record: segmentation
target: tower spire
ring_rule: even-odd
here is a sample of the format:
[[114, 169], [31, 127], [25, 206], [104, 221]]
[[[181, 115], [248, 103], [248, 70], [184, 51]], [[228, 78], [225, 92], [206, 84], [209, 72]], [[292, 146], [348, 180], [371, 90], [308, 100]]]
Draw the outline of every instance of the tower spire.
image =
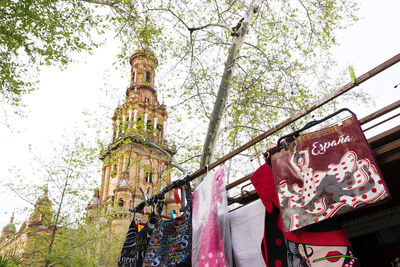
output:
[[139, 50], [134, 53], [130, 58], [131, 72], [131, 85], [145, 85], [150, 87], [154, 90], [155, 69], [157, 69], [158, 61], [153, 53], [149, 50]]
[[167, 119], [167, 113], [165, 105], [159, 103], [154, 86], [155, 80], [155, 70], [158, 64], [158, 60], [149, 49], [137, 50], [129, 59], [131, 67], [130, 85], [126, 91], [126, 98], [123, 104], [119, 105], [116, 109], [112, 118], [113, 122], [113, 136], [112, 141], [115, 142], [125, 137], [135, 135], [159, 145], [162, 144], [165, 122]]

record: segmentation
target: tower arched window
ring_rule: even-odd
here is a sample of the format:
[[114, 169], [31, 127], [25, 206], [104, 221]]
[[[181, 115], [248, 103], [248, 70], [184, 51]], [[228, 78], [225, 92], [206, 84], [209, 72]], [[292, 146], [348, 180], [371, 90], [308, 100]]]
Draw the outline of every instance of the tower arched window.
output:
[[142, 122], [143, 124], [142, 119], [143, 118], [139, 116], [137, 119], [136, 123], [139, 128], [139, 129], [143, 129], [144, 128], [140, 128], [143, 127]]
[[139, 65], [135, 64], [134, 69], [134, 73], [133, 82], [136, 82], [137, 81], [137, 77], [138, 75], [137, 74], [138, 66]]
[[145, 177], [146, 184], [147, 183], [152, 183], [152, 173], [150, 172], [146, 172]]
[[124, 201], [121, 197], [118, 201], [118, 205], [119, 207], [123, 207], [124, 205]]
[[159, 134], [162, 134], [162, 125], [161, 124], [157, 124], [156, 128], [157, 128]]
[[151, 82], [151, 75], [149, 71], [146, 71], [146, 82], [149, 83]]
[[148, 120], [147, 123], [147, 130], [150, 131], [153, 129], [153, 122], [150, 120]]
[[111, 175], [113, 177], [115, 177], [117, 173], [117, 164], [114, 164], [112, 168]]

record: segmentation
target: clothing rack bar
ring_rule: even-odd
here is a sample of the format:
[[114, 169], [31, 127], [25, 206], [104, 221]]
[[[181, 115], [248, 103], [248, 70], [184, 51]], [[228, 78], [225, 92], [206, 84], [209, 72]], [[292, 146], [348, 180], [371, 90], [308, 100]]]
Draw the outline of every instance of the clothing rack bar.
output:
[[[359, 120], [359, 121], [361, 125], [365, 124], [386, 114], [400, 107], [400, 100], [397, 101], [373, 113], [366, 116]], [[226, 186], [226, 190], [229, 190], [240, 184], [245, 182], [245, 181], [249, 180], [254, 173], [251, 173], [231, 183]], [[363, 130], [364, 132], [381, 124], [394, 118], [398, 116], [400, 116], [400, 113], [399, 113], [384, 120], [370, 127]]]
[[396, 117], [400, 116], [400, 113], [396, 114], [390, 117], [375, 124], [363, 130], [364, 132], [376, 127], [390, 120], [391, 120]]
[[[309, 107], [293, 115], [281, 123], [271, 128], [259, 136], [238, 148], [228, 154], [220, 159], [208, 165], [208, 171], [218, 166], [228, 160], [234, 156], [256, 144], [277, 131], [283, 128], [292, 123], [325, 104], [355, 87], [371, 78], [395, 64], [400, 61], [400, 53], [374, 68], [364, 74], [356, 79], [355, 83], [350, 82], [341, 88], [335, 91], [310, 105]], [[207, 169], [205, 166], [197, 170], [197, 171], [190, 175], [191, 179], [192, 180], [206, 173]]]
[[298, 112], [277, 125], [274, 126], [259, 136], [236, 149], [219, 159], [209, 165], [200, 168], [192, 174], [188, 175], [182, 179], [173, 182], [163, 189], [161, 191], [158, 195], [154, 195], [148, 200], [141, 203], [131, 211], [135, 212], [140, 211], [137, 208], [144, 203], [150, 204], [160, 199], [162, 195], [169, 191], [195, 179], [225, 162], [245, 150], [251, 147], [276, 132], [299, 119], [318, 108], [364, 82], [390, 67], [400, 61], [400, 53], [391, 58], [365, 73], [356, 79], [354, 83], [350, 82], [337, 90], [318, 100], [313, 103], [308, 107], [303, 110]]
[[360, 120], [360, 124], [362, 125], [371, 121], [383, 115], [400, 107], [400, 100], [399, 100], [395, 102], [365, 117], [361, 119]]
[[228, 190], [246, 181], [250, 179], [253, 174], [252, 172], [251, 174], [249, 174], [244, 177], [233, 182], [229, 184], [225, 187], [226, 189], [227, 190]]

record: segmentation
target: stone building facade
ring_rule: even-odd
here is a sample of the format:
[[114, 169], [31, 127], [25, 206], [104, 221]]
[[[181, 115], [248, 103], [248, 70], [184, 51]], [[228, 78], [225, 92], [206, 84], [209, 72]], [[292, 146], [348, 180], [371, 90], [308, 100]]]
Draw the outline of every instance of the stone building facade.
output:
[[[114, 233], [125, 233], [133, 216], [129, 209], [134, 207], [143, 201], [143, 193], [150, 196], [171, 182], [171, 163], [170, 159], [176, 152], [174, 146], [170, 146], [165, 138], [168, 114], [165, 105], [160, 103], [154, 86], [155, 72], [158, 62], [153, 53], [145, 50], [134, 52], [130, 59], [131, 70], [130, 85], [127, 89], [124, 103], [116, 108], [112, 118], [113, 133], [111, 142], [106, 150], [102, 151], [99, 157], [103, 162], [101, 186], [86, 209], [88, 218], [98, 216], [98, 209], [102, 210], [111, 217]], [[172, 208], [178, 212], [178, 208], [170, 194], [166, 199], [166, 208], [163, 213], [166, 217]], [[139, 214], [136, 219], [145, 221], [146, 217]]]
[[7, 252], [12, 252], [19, 256], [25, 262], [29, 263], [35, 256], [33, 251], [35, 243], [35, 239], [41, 238], [45, 236], [50, 236], [52, 228], [51, 213], [51, 203], [49, 199], [47, 190], [45, 190], [43, 195], [38, 198], [35, 204], [35, 207], [28, 220], [23, 223], [17, 232], [14, 222], [14, 214], [10, 217], [10, 222], [3, 228], [0, 240], [0, 253]]

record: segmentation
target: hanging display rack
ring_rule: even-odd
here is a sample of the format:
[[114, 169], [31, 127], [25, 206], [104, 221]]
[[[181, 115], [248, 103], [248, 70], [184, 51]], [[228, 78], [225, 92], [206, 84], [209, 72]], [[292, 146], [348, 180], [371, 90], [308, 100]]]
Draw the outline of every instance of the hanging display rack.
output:
[[[294, 122], [327, 103], [352, 89], [383, 71], [389, 68], [400, 61], [400, 53], [389, 59], [355, 79], [355, 81], [349, 83], [320, 99], [316, 101], [306, 108], [300, 111], [266, 131], [262, 134], [236, 149], [221, 158], [210, 164], [202, 167], [193, 173], [188, 175], [181, 179], [175, 181], [163, 188], [158, 194], [154, 195], [140, 203], [134, 208], [129, 210], [132, 212], [139, 212], [143, 209], [145, 205], [153, 205], [164, 196], [167, 192], [180, 187], [204, 174], [208, 171], [213, 169], [245, 150], [249, 148]], [[361, 125], [362, 124], [366, 123], [379, 116], [395, 109], [400, 106], [400, 100], [360, 120]], [[246, 176], [226, 186], [227, 190], [232, 188], [250, 179], [251, 174]], [[370, 128], [372, 128], [384, 122], [382, 122]]]

